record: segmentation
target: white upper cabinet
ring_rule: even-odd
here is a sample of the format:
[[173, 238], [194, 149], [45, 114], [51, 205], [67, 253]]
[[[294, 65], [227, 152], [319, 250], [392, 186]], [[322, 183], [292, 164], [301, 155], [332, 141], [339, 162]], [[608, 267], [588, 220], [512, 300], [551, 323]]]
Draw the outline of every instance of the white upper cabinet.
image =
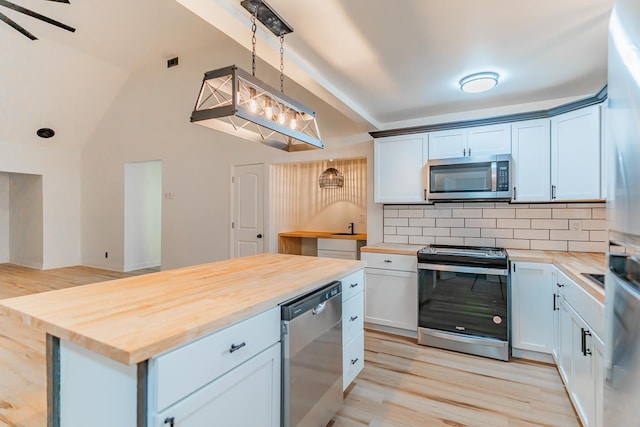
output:
[[468, 143], [466, 156], [482, 156], [487, 155], [510, 154], [512, 149], [511, 140], [511, 124], [500, 124], [498, 125], [493, 125], [477, 127], [468, 129]]
[[452, 130], [437, 131], [429, 133], [429, 151], [428, 160], [437, 159], [463, 157], [466, 155], [468, 133], [466, 129], [454, 129]]
[[374, 140], [374, 202], [379, 203], [409, 203], [424, 202], [426, 192], [422, 185], [425, 180], [423, 174], [423, 167], [427, 160], [428, 146], [428, 134], [423, 134], [410, 135], [378, 138]]
[[596, 105], [556, 116], [551, 119], [551, 181], [552, 189], [551, 200], [558, 201], [591, 200], [601, 200], [600, 187], [600, 170], [601, 166], [600, 145], [600, 107]]
[[513, 163], [513, 200], [518, 202], [533, 201], [549, 201], [551, 197], [551, 172], [550, 167], [551, 163], [550, 124], [550, 119], [541, 119], [514, 123], [511, 128], [512, 132], [511, 142]]
[[439, 131], [429, 133], [429, 159], [438, 159], [488, 155], [507, 154], [511, 153], [511, 141], [510, 124], [494, 125]]

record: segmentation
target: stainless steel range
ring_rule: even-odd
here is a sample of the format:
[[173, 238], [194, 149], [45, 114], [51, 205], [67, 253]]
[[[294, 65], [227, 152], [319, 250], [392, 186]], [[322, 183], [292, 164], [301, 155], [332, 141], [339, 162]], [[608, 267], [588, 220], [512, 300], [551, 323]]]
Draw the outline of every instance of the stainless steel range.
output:
[[435, 347], [503, 360], [509, 360], [509, 306], [508, 261], [504, 248], [437, 245], [430, 245], [418, 251], [418, 343]]

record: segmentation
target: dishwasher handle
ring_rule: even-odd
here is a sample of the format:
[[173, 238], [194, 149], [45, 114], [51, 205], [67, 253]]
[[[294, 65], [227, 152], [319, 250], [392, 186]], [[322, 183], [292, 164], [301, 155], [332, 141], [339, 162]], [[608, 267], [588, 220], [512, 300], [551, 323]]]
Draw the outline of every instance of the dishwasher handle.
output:
[[324, 301], [312, 309], [312, 314], [315, 315], [322, 313], [326, 308], [327, 302], [328, 301]]

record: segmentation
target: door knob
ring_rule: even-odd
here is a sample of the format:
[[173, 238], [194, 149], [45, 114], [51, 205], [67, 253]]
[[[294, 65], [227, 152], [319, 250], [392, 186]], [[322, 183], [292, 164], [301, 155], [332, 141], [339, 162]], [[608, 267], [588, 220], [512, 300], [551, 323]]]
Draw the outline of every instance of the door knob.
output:
[[261, 239], [263, 237], [262, 234], [258, 234], [256, 237], [259, 239]]

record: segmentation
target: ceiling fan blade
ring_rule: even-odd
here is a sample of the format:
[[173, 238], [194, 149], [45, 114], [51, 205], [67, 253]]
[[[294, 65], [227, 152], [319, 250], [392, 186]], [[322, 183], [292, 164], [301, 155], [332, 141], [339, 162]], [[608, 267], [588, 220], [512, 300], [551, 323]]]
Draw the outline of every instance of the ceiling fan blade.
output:
[[8, 17], [0, 12], [0, 20], [4, 22], [18, 31], [27, 37], [32, 40], [37, 40], [37, 37], [36, 37], [14, 21], [12, 20]]
[[71, 32], [75, 32], [75, 29], [71, 27], [52, 19], [47, 17], [15, 4], [6, 0], [0, 0], [0, 6], [4, 6], [17, 12], [22, 13], [42, 21]]

